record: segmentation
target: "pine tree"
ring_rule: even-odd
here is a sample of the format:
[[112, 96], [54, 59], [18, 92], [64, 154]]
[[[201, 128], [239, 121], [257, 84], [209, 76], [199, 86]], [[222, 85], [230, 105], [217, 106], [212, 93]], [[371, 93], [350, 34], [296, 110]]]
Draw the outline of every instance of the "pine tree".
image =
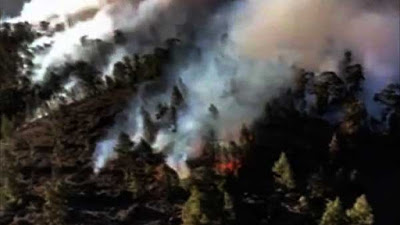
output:
[[143, 128], [144, 132], [143, 137], [148, 143], [153, 143], [153, 141], [155, 141], [156, 136], [155, 136], [157, 128], [156, 127], [149, 112], [144, 108], [142, 106], [141, 110], [141, 114], [143, 121]]
[[344, 224], [344, 220], [345, 216], [343, 211], [340, 199], [338, 197], [333, 201], [328, 201], [326, 205], [325, 211], [322, 216], [322, 218], [319, 224], [320, 225], [340, 225]]
[[7, 118], [7, 116], [3, 114], [1, 117], [1, 125], [0, 136], [2, 139], [6, 139], [10, 138], [11, 135], [14, 128], [13, 122]]
[[316, 103], [316, 107], [317, 113], [322, 114], [326, 111], [326, 109], [328, 106], [329, 95], [328, 88], [328, 84], [325, 83], [315, 84]]
[[329, 151], [331, 154], [335, 154], [339, 152], [340, 150], [339, 142], [337, 136], [336, 132], [332, 137], [332, 138], [329, 145]]
[[114, 149], [115, 151], [116, 152], [121, 155], [129, 153], [134, 145], [130, 138], [126, 133], [122, 132], [121, 132], [118, 138], [118, 142]]
[[112, 71], [113, 77], [114, 79], [116, 84], [122, 86], [128, 82], [127, 77], [126, 70], [127, 70], [126, 66], [123, 62], [119, 61], [120, 62], [115, 63], [113, 67], [113, 73]]
[[217, 107], [213, 104], [210, 104], [209, 108], [208, 109], [210, 113], [214, 119], [217, 119], [219, 115], [219, 111]]
[[254, 141], [254, 137], [252, 133], [249, 128], [248, 128], [246, 124], [242, 124], [241, 130], [240, 131], [239, 144], [244, 146], [249, 144], [253, 142]]
[[303, 212], [309, 210], [309, 201], [306, 196], [301, 196], [298, 200], [298, 208], [300, 212]]
[[311, 199], [312, 198], [320, 198], [324, 197], [324, 196], [327, 191], [327, 186], [324, 181], [324, 173], [321, 169], [316, 173], [312, 174], [309, 178], [307, 182], [308, 183], [307, 188], [309, 190]]
[[224, 209], [227, 221], [231, 221], [235, 219], [236, 217], [234, 209], [234, 203], [232, 197], [228, 192], [224, 191]]
[[380, 103], [386, 108], [383, 111], [381, 116], [383, 121], [387, 121], [389, 126], [390, 133], [395, 134], [400, 134], [400, 83], [392, 83], [394, 84], [390, 84], [384, 89], [380, 92], [375, 95], [374, 98], [375, 101]]
[[341, 125], [341, 131], [343, 134], [352, 135], [356, 134], [365, 124], [365, 121], [367, 116], [367, 112], [364, 103], [359, 100], [354, 99], [345, 105], [345, 111], [344, 120]]
[[372, 213], [372, 209], [369, 204], [367, 200], [365, 195], [361, 195], [361, 196], [357, 198], [352, 208], [346, 211], [346, 214], [348, 218], [349, 222], [349, 224], [354, 225], [372, 225], [374, 222], [374, 216]]
[[24, 192], [24, 188], [22, 184], [18, 181], [20, 174], [17, 165], [15, 156], [10, 152], [10, 146], [6, 143], [0, 141], [0, 211], [11, 205], [16, 204], [21, 200], [21, 197]]
[[180, 106], [184, 103], [184, 97], [182, 93], [177, 86], [174, 86], [171, 94], [171, 106], [174, 106], [178, 108]]
[[115, 81], [110, 76], [106, 75], [105, 78], [106, 84], [107, 88], [111, 89], [115, 87]]
[[200, 187], [194, 186], [191, 190], [191, 194], [188, 200], [184, 205], [182, 211], [182, 215], [183, 225], [214, 225], [221, 224], [224, 206], [224, 201], [223, 194], [215, 188], [211, 190], [200, 190]]
[[182, 217], [183, 225], [197, 225], [201, 224], [200, 221], [202, 216], [201, 207], [201, 201], [200, 203], [201, 194], [198, 188], [192, 188], [190, 197], [184, 205], [182, 211]]
[[285, 153], [283, 152], [282, 152], [279, 159], [275, 163], [272, 169], [272, 171], [274, 174], [275, 182], [280, 185], [288, 189], [292, 189], [295, 188], [295, 181], [293, 177], [293, 173], [290, 165]]
[[126, 179], [127, 189], [129, 191], [132, 193], [134, 198], [136, 198], [143, 194], [145, 190], [145, 187], [139, 177], [133, 172], [132, 172], [128, 174]]

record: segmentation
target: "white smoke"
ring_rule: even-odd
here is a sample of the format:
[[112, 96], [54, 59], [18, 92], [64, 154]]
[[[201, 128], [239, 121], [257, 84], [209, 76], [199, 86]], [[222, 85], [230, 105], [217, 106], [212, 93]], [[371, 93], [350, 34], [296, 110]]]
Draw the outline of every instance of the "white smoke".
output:
[[116, 145], [116, 141], [114, 140], [104, 140], [97, 145], [96, 151], [94, 156], [95, 160], [94, 167], [94, 172], [97, 173], [101, 170], [100, 169], [104, 167], [107, 161], [108, 160], [116, 154], [113, 151], [113, 150]]
[[[89, 38], [110, 41], [114, 30], [118, 29], [125, 33], [128, 41], [126, 45], [116, 48], [111, 56], [107, 56], [110, 63], [114, 63], [126, 54], [140, 53], [161, 45], [166, 38], [183, 37], [202, 50], [200, 56], [183, 60], [190, 63], [173, 65], [170, 74], [175, 74], [167, 79], [171, 88], [180, 77], [188, 90], [185, 100], [185, 108], [178, 111], [177, 124], [177, 131], [173, 132], [170, 128], [161, 126], [152, 145], [157, 151], [164, 151], [168, 148], [167, 163], [180, 172], [183, 177], [189, 175], [184, 161], [200, 154], [202, 138], [208, 135], [210, 130], [214, 130], [216, 138], [228, 140], [236, 138], [239, 127], [244, 123], [250, 123], [260, 116], [263, 110], [264, 103], [292, 84], [290, 67], [294, 64], [313, 71], [337, 70], [337, 64], [346, 48], [353, 51], [357, 61], [363, 65], [366, 73], [367, 89], [372, 94], [390, 82], [399, 82], [399, 10], [367, 5], [367, 1], [313, 0], [251, 0], [235, 1], [157, 0], [73, 1], [69, 0], [56, 1], [34, 0], [25, 6], [19, 19], [33, 21], [52, 19], [56, 21], [71, 21], [64, 32], [56, 34], [52, 37], [45, 37], [34, 44], [49, 42], [54, 43], [49, 51], [36, 59], [36, 63], [43, 65], [36, 73], [35, 79], [41, 80], [49, 67], [70, 60], [88, 59], [91, 54], [81, 48], [79, 39], [85, 35]], [[153, 114], [157, 101], [165, 101], [170, 95], [163, 93], [136, 103], [129, 113], [129, 121], [123, 125], [119, 124], [110, 131], [106, 141], [97, 144], [95, 156], [96, 172], [100, 169], [112, 154], [112, 150], [119, 132], [123, 130], [130, 134], [136, 142], [144, 135], [143, 121], [139, 108], [144, 107]], [[218, 108], [219, 114], [217, 119], [212, 117], [208, 109], [211, 103]], [[213, 11], [216, 1], [227, 6], [222, 10]], [[102, 65], [102, 70], [111, 75], [112, 64]], [[189, 26], [193, 35], [182, 35], [185, 31], [184, 26]], [[204, 9], [210, 9], [211, 13], [205, 14], [199, 13]]]
[[77, 13], [86, 10], [94, 8], [98, 8], [102, 5], [101, 0], [64, 0], [60, 1], [48, 0], [32, 0], [31, 2], [25, 3], [19, 17], [16, 18], [12, 21], [27, 21], [35, 23], [36, 22], [47, 21], [53, 19], [65, 19], [69, 16]]
[[[160, 127], [155, 142], [151, 143], [155, 151], [168, 151], [167, 163], [177, 171], [182, 178], [189, 175], [185, 160], [201, 155], [203, 140], [212, 130], [217, 134], [215, 138], [227, 140], [235, 140], [242, 124], [251, 122], [262, 114], [264, 103], [284, 89], [291, 85], [291, 72], [290, 65], [282, 62], [277, 59], [261, 60], [242, 57], [237, 51], [237, 44], [230, 39], [232, 25], [230, 20], [236, 17], [229, 12], [224, 11], [211, 18], [211, 23], [205, 28], [204, 33], [208, 34], [206, 39], [201, 39], [197, 44], [201, 49], [201, 57], [190, 60], [188, 65], [180, 67], [174, 72], [175, 76], [171, 79], [171, 88], [180, 78], [189, 91], [185, 96], [185, 106], [183, 110], [178, 110], [176, 131], [170, 127]], [[130, 112], [137, 119], [136, 127], [133, 131], [134, 140], [143, 135], [143, 121], [137, 108]], [[155, 96], [143, 103], [137, 107], [145, 107], [154, 114], [154, 102], [168, 98], [170, 93]], [[213, 118], [209, 110], [210, 103], [218, 107], [218, 118]], [[99, 143], [97, 149], [103, 149], [103, 143]]]
[[242, 53], [247, 57], [267, 59], [279, 55], [301, 67], [317, 72], [326, 70], [337, 71], [338, 67], [337, 63], [342, 57], [344, 50], [348, 49], [355, 53], [356, 61], [363, 65], [366, 77], [365, 96], [368, 109], [372, 114], [376, 114], [376, 105], [371, 101], [374, 94], [390, 83], [400, 82], [399, 68], [400, 54], [400, 39], [399, 18], [400, 4], [399, 0], [389, 1], [381, 1], [377, 4], [373, 1], [307, 0], [270, 0], [266, 1], [248, 0], [245, 5], [247, 9], [242, 15], [241, 20], [237, 23], [238, 29], [234, 36]]
[[[81, 22], [70, 28], [68, 28], [63, 32], [57, 33], [52, 37], [45, 36], [37, 40], [32, 44], [37, 45], [38, 42], [52, 43], [51, 48], [44, 55], [40, 55], [35, 58], [34, 62], [38, 67], [34, 74], [33, 81], [41, 81], [43, 80], [48, 69], [53, 66], [61, 65], [67, 61], [72, 61], [83, 60], [90, 54], [96, 54], [96, 52], [87, 52], [87, 50], [82, 48], [81, 39], [84, 36], [91, 39], [102, 39], [112, 34], [113, 27], [111, 18], [107, 15], [107, 11], [99, 11], [92, 20]], [[91, 49], [91, 51], [96, 51], [96, 49]]]
[[[113, 1], [107, 0], [64, 0], [60, 1], [34, 0], [25, 4], [20, 16], [7, 20], [10, 22], [27, 21], [38, 27], [40, 21], [50, 21], [51, 28], [60, 23], [65, 24], [65, 30], [51, 35], [45, 35], [33, 42], [30, 47], [33, 49], [46, 43], [51, 47], [46, 51], [36, 54], [33, 62], [36, 66], [32, 80], [36, 82], [41, 82], [45, 77], [46, 73], [51, 67], [63, 65], [63, 63], [81, 60], [88, 61], [96, 57], [108, 57], [106, 56], [100, 56], [95, 47], [91, 49], [82, 47], [81, 41], [83, 37], [93, 40], [98, 39], [105, 41], [112, 42], [113, 34], [115, 30], [119, 30], [129, 33], [133, 33], [138, 36], [142, 36], [149, 28], [160, 13], [169, 6], [171, 0], [155, 0], [137, 1], [119, 0]], [[135, 52], [141, 49], [134, 36], [130, 38], [130, 50]], [[174, 30], [167, 26], [158, 28], [164, 32], [163, 37], [165, 39], [171, 36], [175, 36], [176, 32], [165, 32], [166, 29]], [[105, 72], [109, 72], [109, 67], [102, 65]], [[115, 54], [119, 54], [124, 51], [119, 50], [115, 50]], [[118, 58], [118, 56], [112, 56], [111, 58]], [[153, 48], [157, 43], [152, 43]]]
[[[217, 138], [228, 140], [237, 138], [235, 134], [242, 123], [249, 123], [261, 115], [265, 102], [291, 84], [291, 74], [290, 65], [294, 64], [315, 71], [329, 70], [338, 71], [337, 64], [346, 49], [353, 50], [359, 62], [364, 64], [367, 78], [380, 80], [379, 88], [383, 88], [383, 83], [394, 82], [398, 77], [398, 54], [393, 49], [398, 49], [399, 33], [395, 27], [398, 20], [397, 11], [372, 11], [355, 2], [351, 3], [331, 0], [326, 1], [314, 0], [272, 0], [268, 1], [250, 0], [241, 2], [236, 7], [230, 8], [229, 13], [222, 13], [212, 18], [210, 27], [203, 32], [198, 44], [202, 50], [202, 58], [193, 60], [189, 65], [177, 70], [175, 79], [181, 78], [189, 91], [186, 97], [186, 108], [178, 113], [177, 133], [165, 128], [160, 130], [153, 146], [157, 151], [168, 147], [170, 153], [167, 161], [170, 166], [177, 170], [181, 177], [189, 176], [188, 170], [184, 163], [185, 160], [199, 155], [201, 138], [211, 129], [215, 130]], [[208, 108], [212, 103], [220, 110], [218, 120], [211, 118]], [[214, 37], [225, 36], [229, 37], [223, 41]]]

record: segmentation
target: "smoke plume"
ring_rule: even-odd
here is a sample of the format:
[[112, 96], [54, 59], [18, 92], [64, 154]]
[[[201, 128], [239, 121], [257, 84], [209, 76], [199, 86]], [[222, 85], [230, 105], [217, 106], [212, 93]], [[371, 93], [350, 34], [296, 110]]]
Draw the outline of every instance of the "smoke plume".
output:
[[[398, 2], [390, 1], [377, 5], [369, 1], [311, 0], [250, 0], [238, 1], [158, 0], [60, 1], [34, 0], [25, 5], [20, 17], [11, 20], [27, 20], [33, 22], [44, 20], [67, 22], [66, 30], [37, 40], [33, 45], [39, 45], [47, 42], [51, 43], [50, 49], [36, 58], [36, 63], [43, 65], [35, 73], [35, 80], [42, 80], [48, 68], [60, 63], [82, 59], [89, 60], [96, 57], [96, 51], [81, 47], [81, 37], [86, 36], [90, 39], [101, 39], [106, 42], [112, 42], [113, 32], [118, 29], [126, 35], [127, 41], [125, 45], [113, 47], [110, 54], [104, 55], [107, 64], [101, 63], [103, 72], [110, 73], [113, 64], [126, 54], [143, 53], [162, 45], [167, 38], [178, 38], [192, 45], [192, 54], [178, 55], [174, 65], [167, 67], [168, 77], [163, 82], [166, 90], [146, 92], [145, 83], [141, 93], [133, 100], [131, 108], [127, 110], [128, 118], [114, 126], [103, 141], [98, 143], [95, 155], [95, 171], [99, 170], [113, 154], [112, 150], [120, 131], [127, 132], [136, 143], [144, 139], [157, 151], [166, 152], [168, 164], [184, 177], [189, 173], [185, 161], [199, 155], [205, 139], [226, 140], [235, 140], [242, 123], [250, 123], [260, 116], [267, 101], [292, 85], [292, 65], [319, 72], [325, 70], [338, 71], [338, 63], [346, 49], [352, 50], [358, 62], [365, 66], [368, 93], [376, 92], [389, 82], [399, 82], [399, 48], [400, 32], [398, 28], [399, 15]], [[171, 118], [167, 120], [156, 118], [158, 103], [165, 103], [168, 107]], [[176, 92], [182, 94], [183, 104], [168, 99]], [[146, 129], [151, 125], [155, 138], [149, 138]]]

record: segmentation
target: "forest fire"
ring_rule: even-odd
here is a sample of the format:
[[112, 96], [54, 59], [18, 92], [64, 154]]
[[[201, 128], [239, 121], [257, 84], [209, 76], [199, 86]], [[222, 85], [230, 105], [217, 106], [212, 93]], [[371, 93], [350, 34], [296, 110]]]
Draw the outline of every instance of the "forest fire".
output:
[[[350, 1], [326, 0], [21, 0], [26, 2], [16, 18], [7, 18], [0, 3], [0, 153], [2, 165], [0, 171], [0, 224], [89, 225], [140, 224], [144, 225], [167, 224], [171, 225], [312, 224], [326, 225], [339, 224], [395, 224], [398, 204], [393, 196], [399, 189], [396, 156], [400, 131], [400, 104], [398, 8], [399, 0], [356, 0]], [[367, 200], [371, 199], [373, 211]], [[13, 3], [18, 0], [2, 0]]]
[[236, 175], [238, 171], [242, 166], [242, 165], [241, 161], [237, 159], [234, 159], [228, 162], [221, 163], [217, 163], [215, 167], [217, 172], [221, 174], [234, 174]]

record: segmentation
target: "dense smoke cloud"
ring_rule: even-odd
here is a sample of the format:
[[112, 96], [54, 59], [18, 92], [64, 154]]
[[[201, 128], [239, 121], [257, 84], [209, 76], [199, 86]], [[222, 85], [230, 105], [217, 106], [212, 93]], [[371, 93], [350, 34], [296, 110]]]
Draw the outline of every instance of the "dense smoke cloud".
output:
[[[65, 7], [60, 11], [53, 11], [51, 3], [46, 11], [50, 13], [47, 15], [41, 14], [45, 17], [32, 17], [35, 18], [40, 18], [44, 19], [53, 17], [57, 22], [64, 20], [68, 25], [65, 31], [57, 33], [53, 36], [45, 36], [35, 41], [32, 45], [34, 47], [43, 44], [52, 44], [51, 48], [42, 55], [37, 56], [34, 63], [41, 66], [34, 72], [34, 80], [39, 82], [44, 79], [47, 71], [51, 66], [59, 65], [67, 61], [87, 60], [96, 63], [97, 62], [92, 60], [99, 56], [99, 52], [96, 51], [97, 46], [89, 46], [89, 48], [82, 47], [82, 37], [92, 40], [99, 39], [105, 41], [111, 41], [114, 31], [118, 29], [131, 32], [137, 30], [136, 26], [142, 26], [145, 24], [149, 24], [152, 17], [158, 11], [164, 8], [168, 2], [164, 0], [145, 1], [138, 4], [126, 1], [100, 1], [94, 0], [90, 1], [61, 1], [61, 3], [65, 2]], [[36, 12], [35, 8], [43, 4], [41, 1], [33, 1], [26, 6], [17, 20], [23, 20], [32, 15], [31, 10]], [[95, 14], [91, 11], [89, 9], [95, 10]], [[107, 58], [107, 55], [99, 57]], [[122, 51], [116, 49], [117, 53]]]
[[[200, 29], [196, 32], [197, 39], [191, 40], [201, 51], [201, 55], [189, 60], [189, 64], [175, 66], [170, 72], [172, 76], [168, 78], [171, 88], [175, 85], [182, 85], [181, 90], [188, 90], [184, 95], [185, 107], [177, 112], [176, 130], [169, 126], [163, 127], [161, 123], [155, 140], [148, 140], [155, 150], [169, 152], [168, 162], [170, 166], [178, 170], [181, 176], [186, 176], [188, 172], [185, 168], [184, 161], [199, 154], [205, 138], [209, 135], [210, 131], [214, 131], [217, 139], [232, 140], [236, 139], [240, 128], [243, 123], [249, 123], [263, 113], [263, 103], [291, 84], [291, 73], [290, 66], [277, 60], [266, 60], [249, 59], [238, 55], [235, 43], [230, 38], [232, 26], [236, 20], [236, 11], [241, 6], [236, 4], [226, 8], [222, 8], [197, 25]], [[163, 93], [152, 97], [138, 100], [141, 104], [133, 108], [130, 112], [132, 119], [128, 123], [133, 125], [129, 129], [121, 128], [131, 135], [133, 140], [138, 143], [144, 136], [143, 116], [139, 108], [143, 107], [148, 111], [152, 113], [156, 111], [157, 102], [169, 102], [170, 93]], [[111, 147], [109, 139], [115, 139], [118, 133], [113, 130], [106, 141], [99, 143], [97, 150], [104, 153], [97, 153], [98, 158], [97, 162], [104, 162], [103, 156], [109, 155], [109, 150], [103, 146]], [[189, 3], [180, 3], [179, 7], [174, 7], [175, 10], [189, 10], [181, 13], [181, 21], [175, 19], [176, 12], [168, 15], [178, 22], [190, 22], [184, 15], [192, 11]], [[218, 118], [213, 118], [209, 110], [211, 103], [218, 109]], [[194, 10], [191, 14], [193, 20]], [[178, 57], [190, 57], [186, 55]]]
[[248, 57], [268, 59], [279, 56], [292, 63], [309, 70], [316, 71], [322, 71], [327, 70], [338, 71], [338, 63], [346, 49], [353, 51], [357, 61], [363, 65], [366, 76], [366, 101], [371, 112], [376, 111], [375, 105], [371, 102], [373, 94], [380, 90], [389, 83], [400, 82], [399, 71], [400, 52], [399, 1], [382, 1], [378, 3], [373, 1], [303, 0], [271, 0], [267, 1], [249, 0], [245, 5], [246, 9], [241, 18], [234, 38], [237, 43], [242, 54]]
[[[268, 1], [249, 0], [236, 5], [214, 16], [208, 26], [209, 32], [203, 32], [197, 43], [202, 50], [202, 58], [192, 62], [189, 66], [176, 71], [178, 75], [188, 87], [189, 93], [186, 99], [188, 106], [178, 117], [178, 132], [161, 130], [153, 147], [162, 149], [173, 144], [173, 151], [169, 163], [176, 167], [185, 159], [198, 155], [196, 151], [199, 140], [210, 129], [216, 131], [218, 139], [235, 139], [235, 133], [242, 123], [249, 123], [261, 115], [263, 107], [263, 103], [267, 101], [282, 88], [290, 86], [291, 79], [289, 66], [293, 64], [310, 70], [319, 71], [327, 70], [338, 71], [338, 64], [346, 48], [354, 51], [358, 61], [364, 65], [367, 78], [374, 86], [367, 84], [366, 88], [374, 92], [390, 82], [398, 82], [398, 58], [399, 32], [396, 28], [398, 19], [397, 11], [373, 11], [356, 2], [348, 3], [337, 1], [304, 0], [300, 1], [289, 0], [281, 1], [274, 0]], [[212, 119], [207, 109], [210, 104], [216, 105], [220, 114], [217, 120]], [[224, 42], [214, 37], [226, 35]]]
[[[208, 1], [211, 6], [196, 1], [166, 0], [114, 0], [62, 1], [35, 0], [25, 4], [19, 17], [9, 19], [10, 22], [27, 21], [37, 25], [42, 21], [48, 21], [53, 28], [59, 23], [67, 24], [64, 31], [49, 35], [45, 35], [34, 42], [31, 46], [33, 48], [47, 45], [51, 46], [48, 50], [35, 55], [34, 62], [37, 66], [34, 72], [33, 80], [38, 83], [45, 79], [46, 73], [51, 67], [59, 66], [68, 61], [84, 60], [102, 66], [109, 58], [112, 63], [120, 59], [127, 53], [143, 53], [151, 51], [154, 47], [163, 45], [165, 40], [172, 37], [178, 37], [183, 40], [198, 23], [202, 23], [209, 9], [213, 8], [217, 1]], [[109, 52], [115, 52], [111, 55], [102, 55], [103, 58], [101, 62], [93, 60], [99, 57], [96, 46], [86, 48], [82, 46], [82, 37], [88, 40], [101, 40], [105, 42], [113, 42], [113, 35], [116, 30], [122, 31], [129, 41], [123, 46], [111, 46]], [[109, 67], [102, 68], [105, 72], [109, 72]]]
[[[364, 65], [367, 79], [367, 88], [373, 93], [389, 82], [399, 82], [399, 47], [398, 10], [380, 6], [372, 6], [366, 2], [358, 1], [346, 2], [337, 0], [253, 0], [239, 1], [153, 0], [133, 1], [125, 0], [103, 1], [60, 1], [61, 7], [44, 0], [35, 0], [25, 6], [20, 17], [13, 20], [23, 20], [38, 21], [45, 18], [55, 21], [67, 21], [69, 25], [66, 30], [51, 37], [44, 37], [36, 41], [34, 45], [51, 42], [52, 46], [49, 51], [36, 58], [36, 63], [43, 65], [36, 73], [35, 79], [41, 80], [49, 67], [71, 60], [91, 60], [97, 53], [80, 45], [81, 37], [111, 41], [114, 30], [121, 30], [126, 35], [127, 41], [126, 45], [114, 47], [110, 53], [104, 56], [109, 64], [103, 65], [104, 72], [111, 72], [112, 64], [127, 54], [142, 53], [161, 45], [167, 38], [178, 38], [190, 43], [200, 50], [200, 54], [177, 56], [187, 63], [177, 63], [169, 68], [166, 85], [170, 91], [175, 84], [184, 94], [185, 106], [177, 112], [176, 127], [163, 126], [162, 122], [154, 122], [158, 128], [155, 140], [148, 140], [155, 150], [168, 152], [167, 160], [170, 166], [178, 170], [183, 177], [189, 175], [184, 161], [199, 154], [203, 142], [212, 132], [216, 139], [236, 140], [238, 130], [243, 123], [251, 123], [263, 113], [264, 103], [292, 85], [291, 66], [296, 65], [313, 71], [331, 70], [336, 71], [338, 62], [347, 48], [355, 53], [357, 61]], [[148, 98], [144, 90], [132, 104], [128, 111], [129, 119], [111, 129], [104, 141], [98, 143], [95, 155], [95, 167], [98, 171], [113, 154], [112, 149], [120, 131], [126, 131], [136, 142], [145, 137], [143, 110], [150, 112], [152, 121], [158, 102], [167, 102], [171, 93], [154, 93]], [[211, 104], [218, 110], [218, 117], [212, 116], [209, 109]], [[44, 11], [36, 9], [41, 5], [48, 5]]]
[[95, 0], [87, 0], [83, 1], [77, 0], [62, 1], [42, 0], [34, 0], [26, 3], [23, 7], [19, 17], [16, 19], [24, 21], [35, 22], [46, 21], [58, 18], [63, 19], [68, 16], [93, 8], [94, 9], [98, 9], [102, 5], [101, 1]]
[[344, 49], [350, 49], [355, 52], [362, 62], [373, 53], [381, 61], [389, 61], [388, 56], [392, 57], [398, 55], [399, 30], [397, 26], [399, 18], [397, 9], [382, 11], [378, 9], [370, 9], [361, 1], [344, 1], [330, 0], [326, 1], [314, 0], [274, 0], [266, 1], [250, 0], [240, 22], [238, 24], [239, 28], [235, 38], [242, 52], [247, 56], [261, 58], [275, 57], [279, 55], [307, 69], [314, 70], [325, 69], [321, 68], [326, 60], [337, 59], [342, 56]]

